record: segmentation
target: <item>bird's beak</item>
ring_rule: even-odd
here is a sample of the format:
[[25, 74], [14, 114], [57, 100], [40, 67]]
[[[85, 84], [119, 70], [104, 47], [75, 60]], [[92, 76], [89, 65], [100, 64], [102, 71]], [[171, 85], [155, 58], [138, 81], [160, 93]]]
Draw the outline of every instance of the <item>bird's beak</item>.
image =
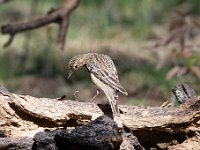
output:
[[67, 79], [68, 80], [73, 73], [74, 72], [70, 71], [69, 72]]

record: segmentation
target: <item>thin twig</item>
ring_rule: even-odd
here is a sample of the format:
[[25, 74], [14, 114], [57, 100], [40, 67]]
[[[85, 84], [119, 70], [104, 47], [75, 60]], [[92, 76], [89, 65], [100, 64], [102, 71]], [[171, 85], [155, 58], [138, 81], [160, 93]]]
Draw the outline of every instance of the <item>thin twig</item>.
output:
[[76, 9], [80, 2], [80, 0], [65, 0], [65, 1], [62, 6], [57, 9], [54, 9], [45, 16], [41, 17], [37, 19], [22, 23], [12, 24], [10, 24], [2, 26], [1, 30], [2, 34], [7, 34], [11, 36], [10, 40], [3, 46], [6, 47], [10, 45], [12, 43], [13, 39], [13, 35], [18, 34], [16, 33], [24, 32], [30, 30], [36, 29], [47, 25], [52, 23], [56, 23], [60, 25], [58, 41], [59, 44], [61, 49], [63, 50], [64, 49], [65, 41], [66, 36], [68, 27], [70, 14]]

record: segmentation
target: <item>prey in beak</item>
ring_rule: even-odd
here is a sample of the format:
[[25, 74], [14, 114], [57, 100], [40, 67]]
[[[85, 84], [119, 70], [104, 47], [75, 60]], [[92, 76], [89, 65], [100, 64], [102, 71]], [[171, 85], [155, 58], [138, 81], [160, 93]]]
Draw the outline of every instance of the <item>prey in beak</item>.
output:
[[74, 72], [70, 70], [68, 74], [67, 80], [70, 78], [73, 73]]

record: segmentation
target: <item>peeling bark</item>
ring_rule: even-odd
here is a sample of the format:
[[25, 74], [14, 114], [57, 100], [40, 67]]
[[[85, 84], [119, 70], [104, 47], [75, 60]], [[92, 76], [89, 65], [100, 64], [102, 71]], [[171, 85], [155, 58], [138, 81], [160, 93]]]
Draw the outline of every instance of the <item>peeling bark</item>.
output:
[[[40, 131], [49, 130], [54, 130], [58, 128], [63, 128], [69, 130], [69, 127], [77, 127], [88, 123], [103, 115], [102, 110], [105, 112], [110, 112], [110, 107], [101, 105], [98, 107], [95, 103], [71, 101], [72, 100], [65, 100], [59, 101], [56, 99], [38, 98], [10, 93], [4, 90], [0, 90], [0, 136], [1, 136], [0, 140], [4, 138], [29, 137], [34, 137], [34, 135]], [[121, 112], [120, 118], [114, 118], [114, 119], [118, 125], [118, 129], [122, 130], [124, 126], [129, 129], [131, 134], [133, 134], [144, 148], [157, 147], [163, 147], [171, 149], [177, 149], [183, 147], [196, 149], [200, 147], [200, 120], [200, 98], [195, 99], [191, 99], [182, 104], [178, 108], [172, 107], [163, 108], [161, 107], [142, 107], [119, 105]]]

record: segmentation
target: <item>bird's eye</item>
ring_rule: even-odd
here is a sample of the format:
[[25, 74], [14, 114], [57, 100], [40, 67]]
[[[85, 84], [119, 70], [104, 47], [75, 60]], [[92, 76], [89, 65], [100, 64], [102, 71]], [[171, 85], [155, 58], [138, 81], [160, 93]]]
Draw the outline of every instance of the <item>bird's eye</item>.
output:
[[78, 65], [76, 65], [75, 64], [74, 69], [78, 69]]

